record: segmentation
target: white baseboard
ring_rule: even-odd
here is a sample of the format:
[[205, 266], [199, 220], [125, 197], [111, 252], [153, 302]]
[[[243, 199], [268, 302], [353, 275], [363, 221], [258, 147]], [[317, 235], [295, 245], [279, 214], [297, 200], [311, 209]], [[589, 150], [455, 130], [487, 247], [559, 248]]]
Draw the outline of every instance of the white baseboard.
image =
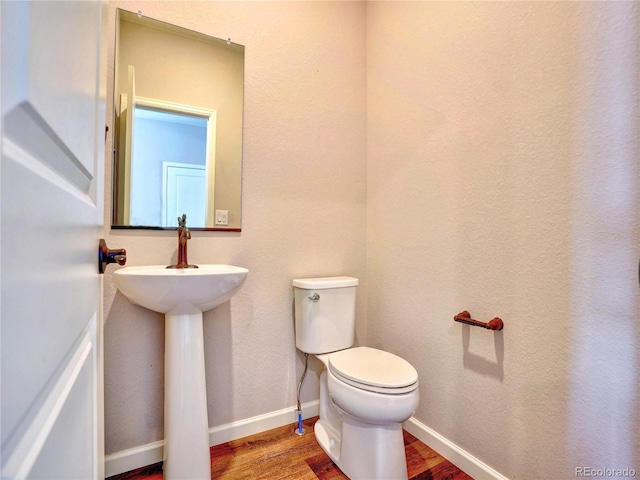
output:
[[[272, 412], [216, 427], [210, 429], [210, 445], [216, 445], [259, 433], [275, 428], [294, 423], [298, 420], [296, 407], [292, 406], [281, 410]], [[309, 418], [319, 415], [319, 399], [301, 404], [303, 420]]]
[[[284, 409], [215, 427], [209, 429], [210, 445], [216, 445], [227, 442], [272, 429], [297, 422], [297, 414], [296, 407], [292, 406]], [[105, 456], [105, 475], [108, 477], [163, 461], [163, 441], [159, 441], [144, 445]], [[310, 418], [319, 415], [319, 400], [302, 403], [303, 418]]]
[[444, 457], [460, 469], [476, 480], [508, 480], [507, 478], [460, 447], [412, 417], [408, 421], [403, 424], [404, 429]]
[[159, 462], [163, 461], [163, 441], [159, 441], [129, 449], [105, 456], [105, 478]]

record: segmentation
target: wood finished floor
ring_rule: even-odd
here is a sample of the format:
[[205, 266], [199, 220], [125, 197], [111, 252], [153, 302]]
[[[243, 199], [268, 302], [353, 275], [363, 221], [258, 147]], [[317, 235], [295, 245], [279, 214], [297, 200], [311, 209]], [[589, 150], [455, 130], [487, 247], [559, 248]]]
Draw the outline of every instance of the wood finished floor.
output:
[[[314, 417], [303, 422], [307, 435], [299, 436], [294, 434], [296, 423], [226, 443], [211, 447], [211, 479], [238, 480], [343, 480], [348, 479], [333, 463], [317, 443], [312, 429], [318, 417]], [[410, 434], [404, 430], [404, 439], [409, 478], [413, 480], [474, 480], [443, 457]], [[111, 477], [107, 480], [162, 480], [162, 464], [158, 463], [147, 467]]]

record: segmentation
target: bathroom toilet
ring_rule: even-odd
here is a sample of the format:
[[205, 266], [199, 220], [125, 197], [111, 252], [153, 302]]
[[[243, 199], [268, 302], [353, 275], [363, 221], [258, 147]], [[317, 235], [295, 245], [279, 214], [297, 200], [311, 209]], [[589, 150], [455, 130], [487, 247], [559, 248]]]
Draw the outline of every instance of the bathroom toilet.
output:
[[335, 277], [294, 279], [293, 284], [294, 290], [296, 347], [303, 352], [314, 355], [325, 365], [320, 377], [320, 413], [314, 431], [317, 441], [332, 460], [350, 479], [383, 480], [408, 479], [401, 423], [409, 419], [414, 413], [419, 401], [418, 376], [412, 365], [405, 360], [391, 353], [368, 347], [353, 347], [355, 336], [355, 308], [357, 277]]

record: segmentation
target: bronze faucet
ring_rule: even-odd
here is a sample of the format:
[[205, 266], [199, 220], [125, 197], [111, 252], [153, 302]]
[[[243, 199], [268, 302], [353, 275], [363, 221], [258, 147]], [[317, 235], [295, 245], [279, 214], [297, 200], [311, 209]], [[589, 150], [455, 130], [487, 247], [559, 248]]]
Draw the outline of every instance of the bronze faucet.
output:
[[191, 237], [191, 232], [186, 226], [186, 214], [183, 214], [182, 217], [178, 217], [178, 257], [177, 264], [168, 266], [165, 268], [198, 268], [198, 266], [188, 264], [187, 255], [187, 242]]

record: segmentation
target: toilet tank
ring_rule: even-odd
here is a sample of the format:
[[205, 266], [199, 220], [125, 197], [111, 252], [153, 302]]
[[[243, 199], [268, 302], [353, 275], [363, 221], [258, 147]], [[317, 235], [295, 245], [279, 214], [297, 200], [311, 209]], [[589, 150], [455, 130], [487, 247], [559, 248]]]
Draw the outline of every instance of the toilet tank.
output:
[[293, 280], [294, 294], [295, 325], [296, 343], [297, 348], [305, 353], [318, 354], [331, 352], [348, 348], [353, 345], [355, 334], [355, 309], [357, 278], [343, 276], [335, 277], [310, 278]]

